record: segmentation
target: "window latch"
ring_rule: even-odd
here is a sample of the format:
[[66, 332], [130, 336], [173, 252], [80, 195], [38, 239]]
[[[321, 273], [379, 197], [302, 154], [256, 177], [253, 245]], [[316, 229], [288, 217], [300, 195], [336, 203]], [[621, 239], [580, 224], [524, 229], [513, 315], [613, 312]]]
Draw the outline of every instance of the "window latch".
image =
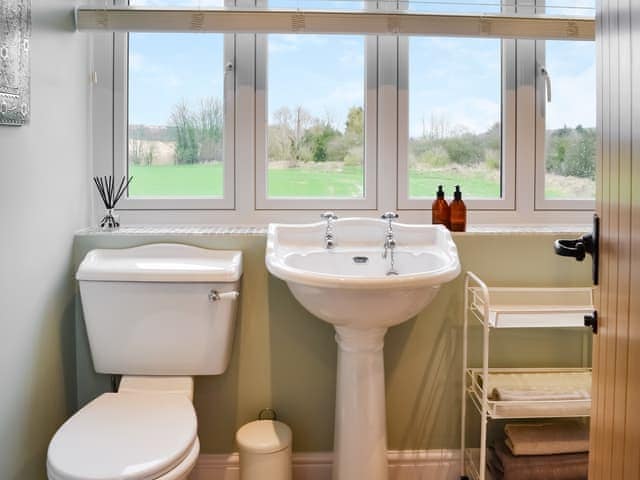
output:
[[234, 65], [232, 62], [228, 62], [224, 65], [224, 69], [225, 73], [232, 73], [234, 70]]
[[540, 73], [544, 79], [545, 81], [546, 93], [547, 103], [551, 103], [552, 99], [551, 81], [549, 73], [546, 67], [542, 66], [540, 69]]

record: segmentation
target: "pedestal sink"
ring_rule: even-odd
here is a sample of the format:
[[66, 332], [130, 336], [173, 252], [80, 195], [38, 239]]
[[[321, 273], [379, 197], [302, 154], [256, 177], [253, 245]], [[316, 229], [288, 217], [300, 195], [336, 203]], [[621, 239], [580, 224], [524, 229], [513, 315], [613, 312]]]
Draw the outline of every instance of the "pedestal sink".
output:
[[[303, 225], [273, 224], [269, 225], [266, 258], [266, 266], [273, 275], [285, 281], [296, 299], [311, 313], [335, 327], [338, 346], [338, 361], [333, 480], [387, 480], [386, 423], [383, 356], [384, 336], [388, 328], [403, 322], [417, 314], [432, 301], [441, 285], [455, 278], [461, 271], [456, 247], [447, 229], [441, 226], [399, 224], [384, 220], [368, 218], [349, 218], [332, 221], [336, 217], [327, 216], [329, 221]], [[385, 242], [393, 238], [392, 246], [383, 258]]]

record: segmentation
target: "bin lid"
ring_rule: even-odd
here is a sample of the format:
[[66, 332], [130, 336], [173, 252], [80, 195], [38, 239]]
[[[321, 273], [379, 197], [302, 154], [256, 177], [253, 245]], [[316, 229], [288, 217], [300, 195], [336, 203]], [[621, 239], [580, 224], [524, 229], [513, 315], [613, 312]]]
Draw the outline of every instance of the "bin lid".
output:
[[292, 432], [288, 425], [276, 420], [257, 420], [244, 425], [238, 431], [236, 435], [236, 439], [240, 449], [254, 453], [273, 453], [284, 449], [291, 446], [292, 438]]

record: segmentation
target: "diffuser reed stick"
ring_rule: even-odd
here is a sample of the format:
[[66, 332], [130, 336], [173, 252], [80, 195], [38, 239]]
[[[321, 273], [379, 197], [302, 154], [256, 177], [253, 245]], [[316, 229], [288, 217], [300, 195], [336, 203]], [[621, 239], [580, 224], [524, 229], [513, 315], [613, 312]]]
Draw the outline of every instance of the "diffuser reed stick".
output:
[[119, 227], [120, 225], [114, 216], [113, 210], [120, 199], [126, 191], [133, 177], [123, 177], [116, 189], [115, 180], [113, 176], [96, 177], [92, 177], [107, 212], [107, 213], [100, 223], [101, 228], [111, 230]]

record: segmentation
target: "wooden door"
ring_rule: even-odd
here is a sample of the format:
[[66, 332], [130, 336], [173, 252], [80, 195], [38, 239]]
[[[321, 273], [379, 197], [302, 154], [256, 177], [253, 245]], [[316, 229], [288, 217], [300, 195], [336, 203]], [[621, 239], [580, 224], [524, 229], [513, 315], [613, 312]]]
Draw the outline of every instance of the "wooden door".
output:
[[640, 480], [640, 0], [597, 0], [598, 102], [598, 117], [601, 148], [598, 169], [597, 209], [602, 221], [601, 237], [600, 284], [595, 295], [599, 316], [599, 330], [594, 339], [593, 362], [593, 397], [589, 478], [593, 480]]

